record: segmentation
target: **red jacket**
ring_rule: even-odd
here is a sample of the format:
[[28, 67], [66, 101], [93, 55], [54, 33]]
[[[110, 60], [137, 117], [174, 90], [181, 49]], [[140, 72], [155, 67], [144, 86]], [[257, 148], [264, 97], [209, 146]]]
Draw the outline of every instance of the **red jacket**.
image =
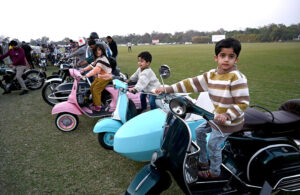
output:
[[7, 57], [7, 56], [11, 56], [10, 57], [12, 61], [14, 66], [26, 66], [25, 55], [25, 53], [23, 49], [19, 47], [18, 49], [11, 49], [9, 50], [4, 54], [0, 56], [0, 59], [3, 59]]

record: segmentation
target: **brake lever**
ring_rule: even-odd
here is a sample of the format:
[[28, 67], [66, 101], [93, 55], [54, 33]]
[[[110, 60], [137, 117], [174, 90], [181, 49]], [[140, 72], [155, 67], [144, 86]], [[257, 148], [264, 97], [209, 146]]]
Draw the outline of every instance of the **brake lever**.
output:
[[[224, 135], [220, 128], [219, 127], [213, 120], [209, 120], [208, 123], [212, 124], [213, 126], [217, 128], [217, 129], [220, 133], [223, 138], [224, 136]], [[229, 120], [229, 122], [230, 122], [230, 121]]]

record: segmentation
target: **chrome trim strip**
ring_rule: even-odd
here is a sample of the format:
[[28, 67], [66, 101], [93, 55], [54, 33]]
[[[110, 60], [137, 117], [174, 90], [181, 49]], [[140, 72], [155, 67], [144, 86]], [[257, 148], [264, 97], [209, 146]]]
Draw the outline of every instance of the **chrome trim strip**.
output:
[[151, 172], [150, 173], [143, 178], [143, 179], [138, 185], [135, 189], [135, 192], [137, 192], [146, 180], [149, 176], [150, 176]]
[[[280, 183], [282, 180], [296, 177], [299, 177], [300, 180], [300, 174], [296, 174], [298, 175], [289, 176], [281, 178], [275, 185], [273, 189], [277, 189], [276, 188]], [[285, 191], [296, 191], [300, 189], [300, 184], [298, 185], [299, 187], [297, 189], [293, 190], [289, 190], [282, 188], [278, 188]]]
[[228, 171], [238, 180], [246, 186], [251, 188], [255, 188], [259, 189], [263, 188], [261, 186], [257, 186], [246, 183], [242, 180], [236, 175], [228, 168], [222, 163], [222, 166]]
[[262, 152], [267, 149], [275, 147], [291, 147], [297, 150], [298, 150], [298, 149], [291, 145], [285, 144], [276, 144], [274, 145], [270, 145], [266, 147], [259, 149], [250, 159], [247, 165], [247, 177], [248, 181], [252, 181], [250, 179], [250, 165], [255, 157], [259, 155]]

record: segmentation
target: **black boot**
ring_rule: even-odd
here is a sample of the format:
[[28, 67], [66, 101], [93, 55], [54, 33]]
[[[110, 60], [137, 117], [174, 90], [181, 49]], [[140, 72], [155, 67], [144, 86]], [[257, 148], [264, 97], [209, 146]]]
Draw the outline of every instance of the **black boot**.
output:
[[24, 90], [18, 95], [23, 95], [28, 93], [28, 90]]
[[5, 95], [3, 94], [8, 94], [12, 92], [10, 90], [6, 90], [1, 94]]

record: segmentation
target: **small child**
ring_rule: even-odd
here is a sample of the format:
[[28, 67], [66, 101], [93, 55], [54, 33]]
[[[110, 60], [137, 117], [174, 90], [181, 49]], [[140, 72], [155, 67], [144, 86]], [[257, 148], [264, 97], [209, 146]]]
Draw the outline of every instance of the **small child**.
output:
[[91, 71], [86, 74], [83, 78], [94, 76], [95, 79], [91, 85], [90, 89], [92, 94], [93, 100], [93, 104], [91, 105], [91, 109], [95, 111], [100, 111], [101, 109], [101, 94], [105, 87], [111, 80], [112, 79], [105, 79], [101, 78], [101, 75], [110, 75], [112, 71], [112, 69], [107, 58], [104, 46], [100, 44], [96, 44], [94, 48], [93, 49], [94, 59], [96, 59], [95, 61], [88, 66], [81, 70], [81, 73], [91, 70]]
[[[139, 67], [135, 73], [131, 76], [129, 80], [126, 81], [127, 83], [131, 81], [133, 82], [137, 82], [137, 83], [134, 88], [130, 88], [129, 91], [132, 92], [140, 92], [151, 93], [153, 89], [154, 90], [160, 86], [160, 83], [152, 69], [149, 67], [151, 63], [152, 59], [152, 55], [147, 51], [143, 51], [145, 52], [141, 52], [138, 56], [138, 67]], [[141, 107], [142, 107], [141, 111], [143, 111], [147, 109], [147, 102], [146, 100], [147, 94], [141, 94], [140, 98], [141, 102]], [[151, 110], [152, 109], [156, 109], [156, 105], [155, 101], [156, 97], [155, 95], [149, 95], [149, 100]]]
[[[211, 100], [215, 108], [214, 112], [215, 116], [214, 120], [224, 134], [222, 135], [216, 128], [205, 123], [203, 123], [196, 128], [197, 143], [200, 147], [199, 165], [202, 170], [198, 172], [199, 177], [204, 178], [218, 178], [221, 172], [220, 167], [222, 163], [222, 144], [231, 133], [241, 130], [244, 122], [244, 112], [249, 104], [249, 92], [246, 77], [238, 70], [236, 65], [241, 48], [240, 42], [232, 38], [227, 38], [216, 43], [214, 60], [218, 63], [217, 69], [213, 69], [201, 75], [191, 78], [186, 79], [166, 88], [166, 93], [185, 92], [199, 92], [208, 91]], [[206, 133], [211, 133], [208, 143], [208, 149], [210, 164], [208, 163], [206, 147]], [[161, 87], [156, 90], [156, 93], [163, 93], [164, 89]], [[225, 124], [227, 120], [232, 122], [229, 126]]]

